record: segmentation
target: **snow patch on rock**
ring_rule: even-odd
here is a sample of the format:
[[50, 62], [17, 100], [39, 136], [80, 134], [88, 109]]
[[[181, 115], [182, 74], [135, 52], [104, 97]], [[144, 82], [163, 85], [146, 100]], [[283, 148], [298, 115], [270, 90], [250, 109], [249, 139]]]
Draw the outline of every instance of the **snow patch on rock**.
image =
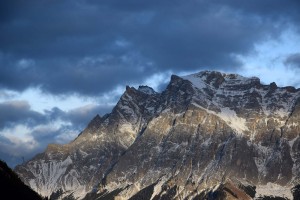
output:
[[227, 122], [227, 124], [239, 133], [241, 134], [242, 133], [245, 131], [248, 131], [248, 127], [246, 125], [246, 119], [238, 117], [235, 111], [228, 108], [221, 108], [221, 112], [216, 114], [222, 119]]
[[246, 125], [246, 119], [237, 116], [237, 115], [235, 111], [228, 108], [221, 108], [221, 112], [217, 113], [213, 111], [207, 109], [195, 103], [192, 104], [202, 109], [211, 114], [213, 114], [219, 117], [226, 122], [228, 126], [229, 126], [238, 133], [241, 134], [245, 131], [248, 131], [248, 127]]
[[256, 193], [255, 197], [271, 196], [276, 197], [281, 197], [291, 199], [293, 199], [293, 196], [290, 190], [290, 188], [285, 187], [278, 185], [274, 183], [270, 183], [270, 182], [265, 185], [258, 185], [256, 189]]

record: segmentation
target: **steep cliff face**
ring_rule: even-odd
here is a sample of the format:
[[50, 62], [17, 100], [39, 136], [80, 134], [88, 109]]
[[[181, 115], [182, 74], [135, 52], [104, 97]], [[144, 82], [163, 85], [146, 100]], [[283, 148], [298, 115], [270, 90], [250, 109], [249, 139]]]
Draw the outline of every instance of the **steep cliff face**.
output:
[[46, 151], [23, 165], [17, 167], [16, 170], [27, 184], [43, 195], [48, 195], [61, 188], [67, 194], [71, 193], [76, 197], [82, 198], [85, 194], [89, 192], [85, 199], [107, 199], [111, 197], [123, 199], [186, 199], [220, 198], [237, 199], [243, 198], [248, 199], [272, 195], [284, 198], [293, 198], [292, 188], [299, 183], [300, 173], [300, 141], [299, 137], [300, 105], [300, 90], [290, 87], [279, 88], [273, 83], [264, 86], [257, 77], [247, 78], [234, 74], [227, 74], [211, 71], [206, 71], [182, 77], [173, 75], [170, 82], [165, 91], [156, 94], [150, 87], [142, 86], [138, 90], [128, 87], [118, 103], [111, 113], [102, 117], [96, 116], [84, 131], [70, 144], [62, 145], [50, 145]]
[[133, 142], [138, 135], [144, 128], [145, 124], [154, 113], [153, 106], [158, 98], [156, 93], [150, 94], [144, 91], [140, 91], [133, 88], [128, 87], [111, 113], [101, 117], [97, 115], [89, 124], [85, 130], [73, 141], [69, 144], [63, 145], [50, 144], [44, 153], [38, 155], [23, 165], [17, 166], [15, 170], [21, 176], [25, 183], [44, 196], [49, 196], [54, 192], [62, 189], [65, 196], [72, 194], [76, 197], [82, 197], [96, 185], [111, 169], [118, 159]]

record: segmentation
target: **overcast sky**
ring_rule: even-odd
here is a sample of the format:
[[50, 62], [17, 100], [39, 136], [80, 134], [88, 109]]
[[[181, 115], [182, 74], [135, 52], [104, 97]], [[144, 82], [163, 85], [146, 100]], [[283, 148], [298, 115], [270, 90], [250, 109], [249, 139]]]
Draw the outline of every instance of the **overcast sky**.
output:
[[183, 75], [204, 70], [217, 70], [230, 73], [237, 73], [247, 76], [258, 76], [265, 85], [275, 81], [279, 86], [289, 85], [300, 87], [300, 0], [191, 0], [187, 1], [177, 0], [153, 0], [149, 1], [131, 0], [0, 0], [0, 159], [5, 160], [12, 167], [21, 162], [44, 150], [48, 143], [65, 143], [75, 138], [93, 117], [98, 113], [102, 115], [110, 111], [125, 89], [126, 85], [135, 86], [147, 84], [157, 90], [162, 90], [169, 80], [171, 74]]

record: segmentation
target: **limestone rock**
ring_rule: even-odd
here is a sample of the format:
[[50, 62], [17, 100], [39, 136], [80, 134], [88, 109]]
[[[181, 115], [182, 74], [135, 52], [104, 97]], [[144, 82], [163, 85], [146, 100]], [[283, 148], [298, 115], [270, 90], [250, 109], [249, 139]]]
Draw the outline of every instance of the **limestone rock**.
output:
[[27, 184], [44, 196], [61, 189], [67, 194], [71, 194], [80, 199], [207, 199], [250, 199], [269, 198], [272, 194], [279, 198], [291, 198], [298, 194], [298, 184], [300, 180], [300, 90], [292, 87], [279, 87], [274, 83], [263, 85], [257, 77], [246, 78], [236, 74], [228, 74], [212, 71], [205, 71], [182, 77], [172, 75], [170, 83], [164, 91], [159, 93], [146, 86], [142, 86], [137, 89], [128, 86], [112, 112], [102, 117], [96, 116], [82, 133], [71, 143], [64, 145], [49, 145], [46, 151], [24, 164], [17, 167], [16, 171]]

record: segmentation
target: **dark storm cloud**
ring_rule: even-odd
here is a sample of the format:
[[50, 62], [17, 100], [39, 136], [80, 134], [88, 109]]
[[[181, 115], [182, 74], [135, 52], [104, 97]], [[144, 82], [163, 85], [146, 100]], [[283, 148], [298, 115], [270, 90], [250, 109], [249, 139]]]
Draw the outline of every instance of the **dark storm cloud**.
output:
[[110, 112], [111, 108], [110, 106], [92, 105], [88, 105], [81, 107], [69, 110], [70, 111], [64, 111], [59, 108], [55, 107], [50, 110], [46, 110], [42, 113], [37, 112], [31, 109], [29, 104], [25, 101], [8, 101], [6, 102], [0, 103], [0, 131], [6, 128], [11, 128], [14, 126], [21, 124], [29, 128], [33, 128], [39, 125], [44, 124], [48, 124], [55, 121], [59, 120], [67, 123], [71, 123], [73, 129], [80, 131], [84, 128], [90, 120], [98, 114], [103, 115], [106, 113]]
[[300, 69], [300, 53], [295, 53], [297, 54], [292, 54], [287, 57], [284, 63], [285, 65], [290, 66], [293, 68]]
[[110, 112], [112, 108], [111, 106], [91, 105], [87, 105], [82, 107], [81, 107], [70, 110], [66, 112], [56, 107], [55, 107], [50, 110], [46, 110], [45, 112], [48, 119], [53, 121], [58, 119], [69, 122], [71, 123], [73, 128], [77, 130], [83, 130], [92, 119], [97, 115], [103, 116], [105, 114]]
[[79, 127], [77, 128], [82, 128], [86, 126], [91, 120], [93, 118], [98, 114], [101, 116], [102, 116], [105, 114], [110, 112], [112, 108], [113, 107], [103, 106], [86, 106], [71, 110], [66, 113], [67, 115], [67, 119], [69, 119], [73, 125], [75, 125]]
[[[6, 151], [10, 148], [6, 147], [8, 146], [6, 145], [10, 143], [4, 143], [7, 141], [2, 141], [2, 138], [0, 138], [0, 159], [4, 161], [11, 167], [13, 167], [17, 165], [17, 164], [21, 164], [23, 160], [23, 156], [17, 156], [13, 155], [10, 151]], [[30, 157], [32, 157], [31, 155]]]
[[98, 94], [102, 92], [106, 92], [111, 90], [121, 83], [128, 84], [134, 79], [141, 80], [140, 74], [145, 72], [149, 73], [153, 72], [147, 63], [143, 63], [139, 62], [140, 57], [135, 60], [136, 54], [127, 54], [117, 58], [109, 55], [107, 55], [96, 57], [87, 57], [80, 59], [69, 60], [67, 59], [60, 59], [44, 61], [40, 60], [36, 61], [29, 59], [22, 59], [12, 62], [6, 57], [1, 60], [1, 55], [0, 58], [0, 62], [1, 66], [0, 71], [0, 86], [21, 91], [29, 87], [39, 87], [45, 91], [56, 94], [62, 94], [66, 95], [70, 93], [76, 93], [88, 95]]
[[235, 55], [244, 55], [253, 51], [254, 44], [272, 37], [276, 37], [290, 25], [297, 25], [299, 21], [299, 1], [257, 1], [239, 1], [235, 0], [221, 1], [178, 1], [140, 1], [136, 0], [122, 1], [113, 0], [97, 1], [92, 0], [40, 1], [36, 0], [28, 1], [5, 0], [0, 2], [0, 85], [5, 88], [21, 91], [29, 87], [41, 87], [44, 91], [56, 94], [75, 93], [87, 95], [95, 95], [112, 90], [115, 86], [142, 82], [149, 75], [167, 70], [175, 72], [193, 70], [212, 67], [216, 69], [236, 69], [242, 65]]
[[55, 107], [50, 110], [45, 110], [43, 114], [32, 110], [28, 102], [26, 101], [7, 101], [0, 104], [0, 130], [11, 128], [17, 125], [23, 125], [29, 128], [33, 128], [39, 125], [44, 124], [48, 124], [59, 120], [69, 124], [78, 131], [80, 131], [85, 128], [85, 127], [90, 120], [98, 114], [103, 115], [111, 111], [111, 106], [93, 105], [88, 105], [69, 110], [70, 111], [64, 111], [59, 108]]
[[[288, 0], [284, 1], [280, 0], [263, 0], [265, 1], [255, 0], [250, 1], [242, 0], [243, 1], [237, 0], [226, 0], [226, 4], [231, 7], [240, 11], [245, 12], [242, 14], [250, 14], [259, 16], [267, 19], [268, 20], [282, 20], [286, 22], [292, 20], [292, 23], [294, 23], [298, 24], [300, 22], [297, 22], [300, 17], [299, 9], [300, 7], [300, 2], [297, 0]], [[213, 0], [213, 2], [220, 2], [220, 0]], [[275, 22], [277, 21], [272, 21]]]
[[17, 124], [23, 124], [28, 126], [32, 126], [43, 123], [46, 121], [44, 116], [41, 114], [30, 109], [30, 105], [25, 101], [7, 101], [9, 102], [0, 103], [0, 129], [1, 129], [13, 126]]

